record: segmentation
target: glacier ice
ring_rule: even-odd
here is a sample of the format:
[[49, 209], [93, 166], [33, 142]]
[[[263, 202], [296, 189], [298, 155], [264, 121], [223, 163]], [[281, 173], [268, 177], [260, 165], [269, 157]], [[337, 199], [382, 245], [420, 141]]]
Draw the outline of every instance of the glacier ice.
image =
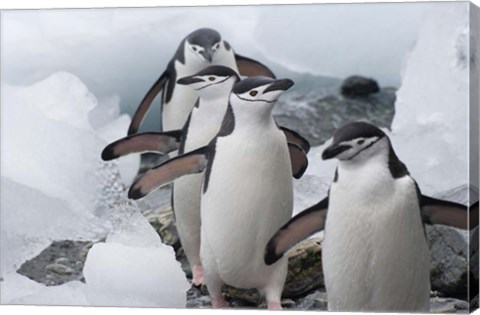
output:
[[[62, 240], [97, 240], [105, 236], [111, 228], [107, 215], [108, 207], [113, 201], [126, 197], [121, 178], [131, 181], [138, 167], [139, 157], [132, 157], [126, 161], [102, 162], [99, 153], [109, 141], [124, 135], [131, 119], [127, 116], [119, 116], [118, 97], [108, 98], [99, 103], [82, 81], [70, 73], [59, 72], [29, 86], [13, 86], [2, 81], [1, 150], [1, 250], [1, 303], [86, 305], [91, 302], [86, 300], [84, 284], [73, 282], [53, 288], [32, 281], [15, 272], [22, 263], [35, 256], [53, 241]], [[96, 115], [104, 115], [100, 120]]]
[[[401, 88], [397, 91], [396, 111], [391, 131], [383, 129], [390, 138], [397, 155], [407, 166], [412, 176], [417, 180], [423, 193], [433, 196], [454, 190], [467, 184], [469, 180], [468, 173], [469, 100], [468, 33], [468, 3], [447, 3], [431, 11], [427, 16], [416, 44], [406, 61]], [[294, 214], [318, 202], [327, 194], [328, 186], [332, 181], [337, 161], [333, 160], [323, 161], [320, 154], [332, 140], [328, 140], [325, 144], [312, 148], [308, 155], [309, 165], [303, 178], [294, 182], [295, 195], [294, 204]], [[464, 193], [462, 202], [467, 203]]]
[[114, 204], [110, 210], [110, 214], [114, 230], [109, 234], [105, 243], [97, 243], [89, 251], [84, 269], [84, 273], [88, 289], [87, 294], [89, 300], [93, 305], [108, 306], [167, 307], [186, 307], [186, 292], [190, 286], [179, 264], [176, 260], [173, 248], [162, 243], [159, 236], [148, 222], [142, 215], [134, 202], [130, 201], [121, 201]]
[[392, 142], [398, 156], [408, 167], [412, 175], [417, 181], [424, 193], [432, 194], [468, 183], [469, 91], [468, 3], [446, 3], [431, 12], [421, 30], [415, 47], [407, 60], [401, 87], [397, 93], [396, 112], [392, 126]]
[[[118, 92], [122, 100], [122, 111], [132, 114], [143, 96], [165, 68], [181, 39], [196, 28], [207, 27], [218, 29], [239, 54], [256, 58], [272, 67], [277, 64], [290, 69], [309, 72], [319, 75], [343, 78], [355, 73], [376, 77], [382, 86], [391, 85], [398, 86], [400, 79], [399, 72], [404, 55], [414, 43], [423, 16], [434, 4], [418, 3], [394, 4], [263, 6], [208, 7], [202, 8], [123, 8], [117, 9], [16, 11], [4, 12], [2, 19], [2, 75], [10, 82], [17, 84], [30, 84], [60, 70], [66, 70], [79, 76], [100, 99]], [[158, 129], [158, 102], [146, 118], [145, 124]]]

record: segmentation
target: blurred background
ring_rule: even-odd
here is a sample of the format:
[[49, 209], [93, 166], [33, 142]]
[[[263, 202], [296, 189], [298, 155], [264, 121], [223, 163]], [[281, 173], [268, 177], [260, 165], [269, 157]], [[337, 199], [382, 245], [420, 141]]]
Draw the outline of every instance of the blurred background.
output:
[[[26, 85], [45, 78], [56, 71], [68, 71], [79, 77], [99, 99], [118, 96], [122, 112], [133, 114], [138, 104], [153, 83], [163, 71], [182, 39], [193, 30], [202, 27], [210, 27], [218, 30], [233, 47], [237, 53], [258, 59], [278, 73], [293, 76], [288, 71], [322, 77], [342, 79], [354, 74], [375, 78], [381, 86], [399, 87], [406, 57], [413, 48], [426, 13], [432, 10], [436, 3], [400, 3], [378, 4], [277, 5], [182, 8], [141, 8], [9, 11], [2, 14], [2, 80], [10, 84]], [[159, 128], [159, 106], [152, 106], [150, 113], [142, 126], [142, 130], [154, 130]]]

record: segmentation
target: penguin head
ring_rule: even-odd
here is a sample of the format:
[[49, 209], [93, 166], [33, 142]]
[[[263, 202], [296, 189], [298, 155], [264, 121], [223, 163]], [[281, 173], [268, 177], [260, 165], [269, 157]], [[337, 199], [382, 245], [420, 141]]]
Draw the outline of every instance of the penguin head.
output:
[[341, 161], [354, 161], [367, 159], [375, 155], [382, 154], [388, 155], [389, 145], [389, 140], [385, 133], [377, 127], [371, 124], [364, 122], [354, 122], [343, 126], [335, 131], [332, 144], [323, 151], [322, 156], [324, 160], [335, 158], [339, 159]]
[[194, 89], [201, 97], [214, 97], [224, 95], [228, 95], [232, 89], [233, 85], [240, 80], [238, 74], [231, 68], [223, 66], [210, 66], [193, 75], [182, 78], [177, 81], [177, 84], [188, 85]]
[[241, 126], [260, 123], [261, 124], [268, 121], [272, 118], [271, 112], [278, 98], [295, 83], [289, 79], [275, 79], [259, 76], [245, 78], [235, 84], [230, 95], [229, 102], [235, 116], [236, 121], [240, 121]]
[[249, 77], [235, 84], [232, 90], [230, 100], [233, 106], [234, 105], [238, 104], [238, 107], [264, 109], [272, 109], [279, 97], [295, 83], [289, 79], [275, 79], [259, 76], [254, 77]]
[[225, 47], [220, 34], [216, 31], [212, 29], [206, 28], [202, 28], [193, 32], [186, 37], [185, 42], [184, 51], [186, 59], [194, 63], [211, 64], [214, 57], [220, 49], [225, 49]]

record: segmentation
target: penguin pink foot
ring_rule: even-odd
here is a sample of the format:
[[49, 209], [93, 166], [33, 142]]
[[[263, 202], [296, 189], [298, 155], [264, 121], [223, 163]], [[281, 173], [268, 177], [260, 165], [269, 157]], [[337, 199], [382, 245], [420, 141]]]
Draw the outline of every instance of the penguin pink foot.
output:
[[213, 308], [228, 308], [230, 307], [228, 302], [221, 296], [217, 297], [213, 297], [211, 303]]
[[200, 286], [204, 284], [204, 276], [203, 269], [201, 265], [194, 265], [192, 269], [192, 284], [196, 286]]
[[276, 301], [267, 301], [267, 306], [269, 310], [281, 310], [283, 309], [280, 302]]

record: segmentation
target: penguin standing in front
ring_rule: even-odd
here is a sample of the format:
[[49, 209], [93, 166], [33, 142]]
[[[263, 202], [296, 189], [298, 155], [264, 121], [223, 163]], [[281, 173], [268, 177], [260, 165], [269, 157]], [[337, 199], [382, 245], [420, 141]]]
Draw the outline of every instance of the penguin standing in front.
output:
[[333, 142], [322, 154], [323, 159], [338, 159], [339, 163], [327, 198], [296, 216], [273, 235], [265, 250], [265, 262], [272, 265], [292, 246], [319, 230], [326, 229], [322, 246], [322, 259], [329, 310], [338, 311], [422, 312], [429, 310], [430, 276], [430, 253], [422, 220], [430, 224], [445, 224], [467, 229], [468, 215], [467, 207], [451, 202], [436, 199], [422, 195], [415, 181], [410, 175], [405, 165], [398, 158], [387, 135], [377, 127], [362, 121], [345, 125], [334, 133]]
[[[228, 98], [234, 84], [240, 80], [235, 71], [229, 68], [221, 66], [211, 66], [192, 76], [178, 80], [178, 84], [186, 85], [195, 90], [199, 97], [184, 127], [184, 132], [179, 149], [179, 154], [192, 151], [208, 144], [218, 132], [222, 123], [228, 104]], [[203, 284], [203, 270], [200, 259], [200, 201], [203, 173], [178, 178], [174, 181], [173, 190], [173, 202], [172, 206], [175, 214], [175, 221], [181, 243], [192, 270], [192, 283], [197, 286]]]
[[205, 171], [201, 200], [201, 259], [204, 271], [204, 276], [212, 301], [213, 307], [217, 308], [229, 306], [221, 294], [224, 283], [241, 288], [257, 288], [265, 293], [269, 309], [281, 309], [280, 300], [287, 272], [287, 259], [282, 259], [270, 266], [266, 265], [263, 258], [263, 249], [272, 234], [291, 217], [293, 201], [292, 172], [303, 172], [306, 165], [294, 165], [290, 162], [289, 151], [296, 145], [287, 144], [284, 133], [278, 128], [271, 114], [274, 105], [281, 94], [294, 84], [290, 79], [276, 80], [264, 77], [252, 77], [238, 82], [234, 87], [230, 96], [228, 107], [219, 132], [209, 145], [176, 157], [148, 171], [133, 184], [129, 191], [129, 197], [135, 199], [141, 198], [153, 190], [181, 176]]
[[[178, 131], [158, 133], [143, 133], [120, 139], [109, 145], [102, 151], [102, 160], [110, 160], [132, 153], [148, 152], [162, 153], [166, 154], [178, 148], [180, 154], [192, 151], [208, 144], [219, 132], [229, 101], [229, 96], [233, 86], [240, 79], [234, 70], [223, 66], [211, 66], [191, 76], [179, 79], [177, 84], [188, 86], [197, 93], [198, 99], [179, 137]], [[178, 235], [188, 261], [192, 270], [192, 283], [197, 286], [203, 284], [203, 271], [200, 259], [200, 199], [203, 177], [203, 173], [198, 173], [176, 179], [173, 186], [173, 207]], [[292, 175], [296, 178], [302, 176], [308, 161], [305, 154], [309, 149], [309, 143], [295, 132], [286, 128], [280, 127], [285, 136], [285, 142], [289, 142], [289, 150], [292, 167], [298, 167], [297, 171], [292, 170]]]
[[236, 54], [233, 49], [221, 36], [217, 31], [207, 28], [201, 28], [191, 33], [182, 40], [173, 57], [168, 64], [165, 70], [149, 90], [139, 105], [133, 117], [128, 132], [128, 136], [137, 133], [139, 127], [151, 104], [158, 94], [163, 90], [161, 113], [162, 117], [162, 131], [168, 131], [182, 129], [195, 103], [197, 96], [193, 90], [177, 83], [178, 79], [192, 75], [211, 65], [222, 65], [233, 69], [241, 75], [249, 76], [260, 75], [274, 78], [272, 71], [262, 64], [254, 60]]

